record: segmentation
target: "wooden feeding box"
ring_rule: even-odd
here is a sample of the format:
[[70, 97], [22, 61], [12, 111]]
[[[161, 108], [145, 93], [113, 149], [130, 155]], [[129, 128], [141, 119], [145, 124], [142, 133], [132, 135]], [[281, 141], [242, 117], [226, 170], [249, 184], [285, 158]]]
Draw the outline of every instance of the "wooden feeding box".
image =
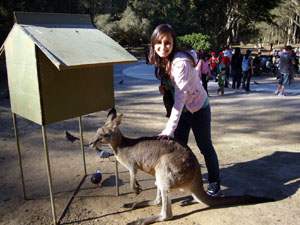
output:
[[[138, 61], [116, 42], [93, 26], [89, 15], [37, 13], [14, 13], [15, 23], [7, 38], [0, 49], [0, 58], [5, 58], [8, 76], [8, 82], [10, 94], [11, 108], [13, 115], [19, 160], [22, 179], [24, 197], [26, 199], [16, 120], [16, 114], [42, 126], [51, 200], [54, 222], [57, 223], [52, 190], [50, 165], [48, 154], [45, 125], [79, 116], [79, 122], [82, 150], [84, 154], [80, 116], [114, 107], [113, 65]], [[83, 153], [85, 175], [86, 177], [85, 161]]]
[[5, 54], [12, 112], [41, 125], [46, 125], [78, 116], [111, 108], [114, 104], [113, 69], [113, 64], [133, 62], [138, 61], [116, 42], [93, 26], [88, 15], [45, 14], [39, 13], [15, 13], [16, 22], [0, 50], [0, 54]]

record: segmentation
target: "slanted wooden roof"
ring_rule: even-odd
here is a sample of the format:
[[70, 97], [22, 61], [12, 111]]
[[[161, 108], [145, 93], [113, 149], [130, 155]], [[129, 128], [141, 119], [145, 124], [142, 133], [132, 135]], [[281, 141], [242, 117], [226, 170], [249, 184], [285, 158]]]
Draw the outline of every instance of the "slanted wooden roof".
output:
[[[15, 12], [15, 26], [19, 26], [31, 39], [51, 61], [59, 70], [80, 67], [87, 67], [101, 65], [109, 65], [122, 63], [137, 62], [136, 58], [130, 54], [121, 46], [115, 41], [93, 26], [89, 15], [65, 14], [41, 13], [27, 13]], [[2, 45], [0, 52], [4, 51]]]

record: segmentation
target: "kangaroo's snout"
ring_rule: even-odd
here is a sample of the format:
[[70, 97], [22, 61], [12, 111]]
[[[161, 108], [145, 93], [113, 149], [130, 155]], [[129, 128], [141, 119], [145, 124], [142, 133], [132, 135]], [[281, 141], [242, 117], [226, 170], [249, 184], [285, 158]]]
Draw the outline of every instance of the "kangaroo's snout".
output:
[[90, 148], [94, 148], [95, 147], [93, 142], [90, 142], [89, 145]]
[[93, 138], [89, 143], [89, 147], [92, 148], [98, 147], [97, 146], [97, 142], [100, 140], [97, 138]]

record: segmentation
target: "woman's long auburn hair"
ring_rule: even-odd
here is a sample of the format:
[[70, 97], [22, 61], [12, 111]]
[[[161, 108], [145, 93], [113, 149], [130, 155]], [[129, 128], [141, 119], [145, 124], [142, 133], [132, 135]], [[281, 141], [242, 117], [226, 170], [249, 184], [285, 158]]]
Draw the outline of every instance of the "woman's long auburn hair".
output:
[[[167, 24], [162, 24], [158, 26], [157, 26], [155, 30], [153, 32], [151, 36], [151, 43], [149, 57], [149, 61], [150, 63], [155, 65], [155, 67], [159, 67], [159, 68], [164, 70], [167, 74], [170, 74], [172, 61], [176, 52], [182, 52], [192, 61], [194, 68], [196, 65], [196, 63], [193, 57], [188, 53], [179, 49], [178, 47], [176, 38], [177, 36], [174, 30], [171, 25]], [[168, 59], [162, 59], [155, 51], [155, 44], [159, 41], [162, 36], [170, 33], [173, 39], [173, 48], [170, 54], [167, 58]]]

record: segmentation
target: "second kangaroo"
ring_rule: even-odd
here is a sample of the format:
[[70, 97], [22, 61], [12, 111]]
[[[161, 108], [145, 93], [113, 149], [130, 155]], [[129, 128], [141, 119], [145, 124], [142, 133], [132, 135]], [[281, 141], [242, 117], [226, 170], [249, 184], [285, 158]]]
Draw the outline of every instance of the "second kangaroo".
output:
[[146, 201], [126, 204], [125, 207], [134, 209], [136, 208], [161, 204], [162, 203], [161, 213], [158, 215], [140, 219], [129, 224], [147, 224], [155, 222], [169, 220], [173, 218], [169, 193], [171, 189], [182, 189], [190, 191], [193, 197], [197, 202], [201, 202], [210, 206], [214, 206], [240, 204], [246, 204], [273, 201], [272, 199], [260, 197], [248, 196], [235, 196], [211, 197], [204, 191], [202, 177], [199, 163], [196, 157], [188, 146], [180, 143], [174, 140], [158, 140], [157, 137], [143, 137], [134, 139], [123, 136], [117, 126], [121, 123], [122, 113], [118, 117], [114, 108], [109, 113], [105, 125], [98, 129], [97, 133], [90, 142], [90, 147], [97, 147], [104, 144], [109, 144], [114, 151], [116, 159], [129, 170], [130, 176], [130, 184], [136, 194], [140, 193], [141, 189], [136, 180], [136, 174], [139, 169], [156, 177], [157, 193], [156, 199], [152, 201]]

